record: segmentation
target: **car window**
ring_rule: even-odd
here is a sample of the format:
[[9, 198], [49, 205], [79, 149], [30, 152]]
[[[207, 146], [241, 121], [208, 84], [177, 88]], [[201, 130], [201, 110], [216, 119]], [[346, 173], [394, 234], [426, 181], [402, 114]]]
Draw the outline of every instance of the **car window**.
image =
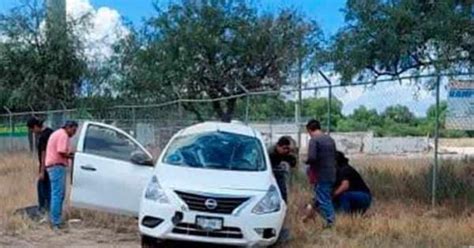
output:
[[112, 129], [96, 125], [89, 125], [85, 136], [84, 145], [84, 149], [83, 149], [85, 153], [92, 154], [108, 158], [127, 161], [130, 161], [132, 154], [139, 152], [144, 153], [136, 143], [132, 140], [123, 134]]
[[206, 133], [194, 134], [175, 138], [169, 146], [163, 158], [163, 162], [171, 165], [210, 169], [234, 170], [241, 171], [261, 171], [266, 169], [263, 149], [259, 140], [253, 137], [233, 133], [221, 132], [208, 132]]

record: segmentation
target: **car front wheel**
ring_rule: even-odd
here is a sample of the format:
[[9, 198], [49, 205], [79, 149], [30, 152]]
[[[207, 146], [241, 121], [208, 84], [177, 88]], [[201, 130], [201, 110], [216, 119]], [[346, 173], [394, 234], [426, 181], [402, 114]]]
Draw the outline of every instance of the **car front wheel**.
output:
[[158, 239], [152, 237], [146, 236], [143, 235], [141, 238], [141, 247], [144, 248], [160, 248], [165, 246], [160, 245]]

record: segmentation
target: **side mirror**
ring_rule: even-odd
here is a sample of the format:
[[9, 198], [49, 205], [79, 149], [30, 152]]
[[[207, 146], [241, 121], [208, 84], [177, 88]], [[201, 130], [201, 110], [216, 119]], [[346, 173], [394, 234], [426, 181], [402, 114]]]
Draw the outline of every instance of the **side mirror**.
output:
[[132, 153], [130, 160], [133, 164], [147, 166], [154, 166], [153, 159], [144, 153], [140, 152], [134, 152], [136, 153]]

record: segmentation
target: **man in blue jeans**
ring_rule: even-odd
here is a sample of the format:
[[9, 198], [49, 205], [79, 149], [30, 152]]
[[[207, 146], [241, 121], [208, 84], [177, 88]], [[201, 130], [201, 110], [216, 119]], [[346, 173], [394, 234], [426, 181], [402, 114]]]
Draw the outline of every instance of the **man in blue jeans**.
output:
[[78, 125], [75, 121], [67, 121], [63, 127], [55, 132], [51, 135], [47, 145], [45, 163], [51, 184], [50, 220], [53, 230], [57, 230], [63, 227], [62, 214], [63, 202], [65, 197], [66, 187], [66, 180], [67, 168], [69, 165], [69, 160], [73, 158], [72, 147], [71, 149], [70, 138], [74, 136], [77, 131]]
[[315, 200], [315, 206], [319, 206], [320, 212], [322, 216], [326, 221], [325, 228], [332, 228], [335, 222], [335, 213], [332, 201], [333, 187], [336, 177], [336, 170], [335, 166], [336, 162], [336, 148], [335, 141], [330, 136], [325, 134], [322, 132], [320, 122], [316, 120], [311, 120], [307, 123], [306, 128], [311, 138], [309, 143], [307, 164], [310, 166], [309, 170], [313, 170], [313, 174], [317, 175], [316, 182], [314, 186]]
[[337, 174], [334, 194], [333, 195], [336, 208], [342, 210], [343, 212], [353, 214], [355, 213], [364, 214], [371, 204], [372, 198], [370, 190], [358, 172], [354, 168], [349, 165], [349, 159], [345, 157], [344, 153], [338, 151], [336, 155], [337, 167]]

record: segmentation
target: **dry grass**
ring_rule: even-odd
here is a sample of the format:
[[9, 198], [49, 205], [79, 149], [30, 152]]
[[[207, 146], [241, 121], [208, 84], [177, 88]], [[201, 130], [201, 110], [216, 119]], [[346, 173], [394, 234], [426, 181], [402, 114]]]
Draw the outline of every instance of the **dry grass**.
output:
[[15, 232], [27, 229], [31, 227], [32, 223], [18, 216], [14, 216], [13, 213], [18, 206], [27, 206], [32, 204], [36, 200], [35, 181], [37, 166], [30, 157], [17, 154], [0, 154], [0, 230], [11, 232]]
[[[472, 178], [466, 171], [473, 170], [474, 163], [456, 166], [456, 168], [448, 170], [449, 176], [455, 181], [467, 182], [461, 186], [468, 188], [453, 197], [444, 199], [442, 205], [433, 212], [427, 203], [425, 182], [430, 162], [426, 159], [386, 158], [382, 160], [372, 157], [354, 158], [354, 164], [362, 170], [375, 193], [375, 201], [374, 206], [365, 217], [355, 217], [338, 215], [336, 228], [332, 233], [322, 235], [320, 219], [304, 224], [300, 222], [300, 210], [311, 198], [311, 192], [304, 184], [304, 179], [299, 176], [295, 179], [292, 191], [288, 224], [291, 228], [294, 240], [282, 247], [461, 247], [474, 245], [474, 218], [473, 203], [466, 194], [472, 194]], [[32, 232], [45, 232], [38, 225], [13, 214], [14, 209], [34, 204], [36, 200], [35, 188], [36, 166], [34, 157], [17, 154], [4, 154], [0, 159], [0, 235], [15, 235], [19, 237], [31, 236]], [[67, 218], [79, 218], [83, 220], [80, 226], [90, 238], [91, 233], [99, 233], [108, 230], [117, 235], [131, 232], [132, 240], [124, 246], [138, 243], [134, 238], [136, 234], [136, 220], [88, 211], [70, 210]], [[42, 239], [42, 243], [57, 247], [60, 243], [51, 238], [49, 242]], [[71, 235], [69, 240], [74, 240]], [[95, 246], [100, 246], [99, 241]]]
[[474, 138], [457, 138], [455, 139], [440, 139], [440, 144], [441, 146], [450, 147], [474, 147]]

